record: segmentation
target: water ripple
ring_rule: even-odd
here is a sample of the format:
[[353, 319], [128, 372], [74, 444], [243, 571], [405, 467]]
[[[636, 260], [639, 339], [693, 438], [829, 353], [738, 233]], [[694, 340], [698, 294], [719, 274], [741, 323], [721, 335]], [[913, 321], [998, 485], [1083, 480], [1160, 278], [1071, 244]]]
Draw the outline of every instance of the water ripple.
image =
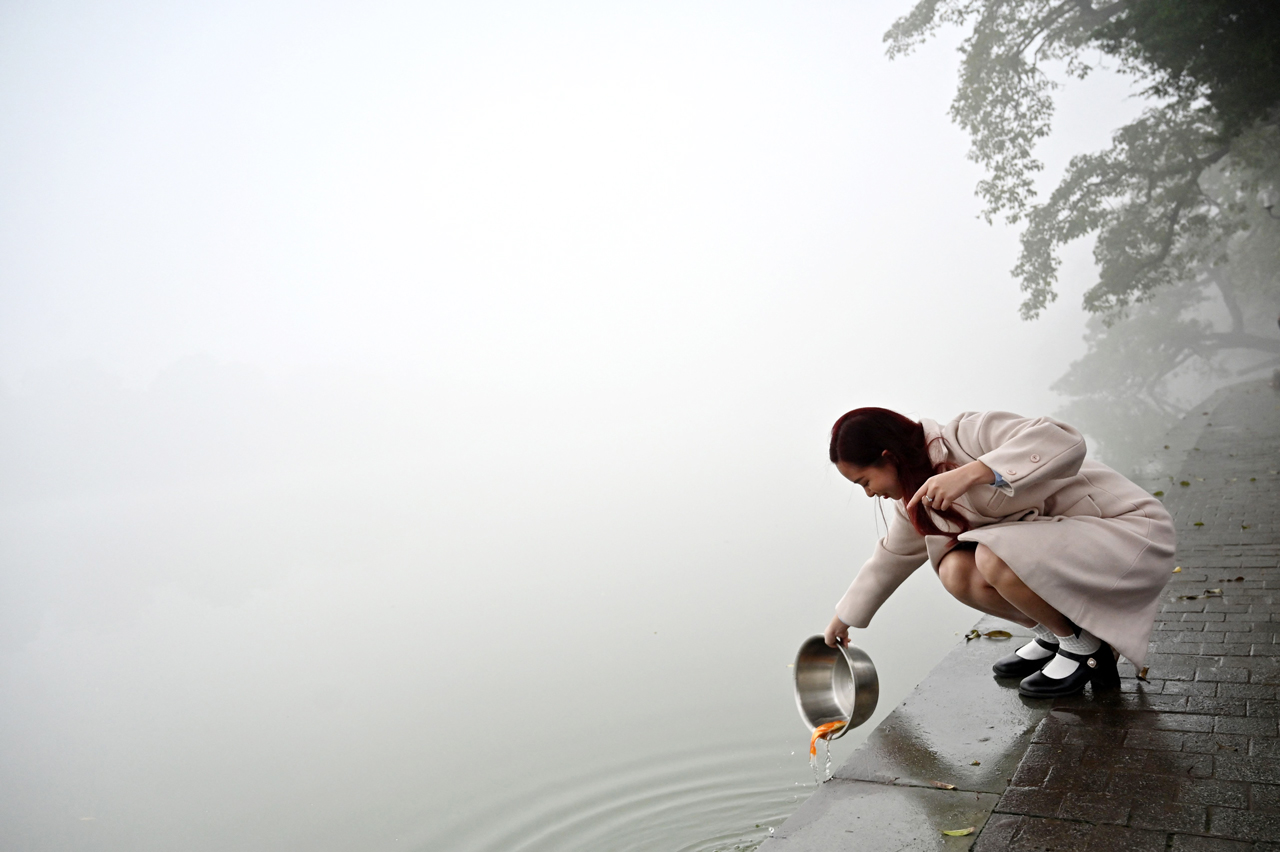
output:
[[[753, 849], [815, 789], [812, 783], [796, 783], [793, 766], [779, 766], [777, 749], [738, 743], [663, 754], [540, 785], [517, 799], [489, 803], [450, 839], [449, 848], [464, 852], [615, 852], [667, 850], [678, 852], [745, 852]], [[430, 846], [438, 850], [439, 837]]]

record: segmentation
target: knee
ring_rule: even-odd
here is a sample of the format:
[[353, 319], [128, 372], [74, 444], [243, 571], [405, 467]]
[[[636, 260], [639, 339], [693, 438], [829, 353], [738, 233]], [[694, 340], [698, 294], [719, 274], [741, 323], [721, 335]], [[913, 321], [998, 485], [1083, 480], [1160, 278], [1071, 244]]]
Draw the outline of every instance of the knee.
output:
[[982, 583], [981, 578], [977, 576], [972, 564], [958, 558], [951, 558], [949, 554], [940, 564], [938, 573], [940, 581], [949, 594], [961, 600], [968, 600], [973, 597], [975, 584]]
[[960, 597], [966, 584], [962, 582], [961, 573], [953, 562], [944, 559], [939, 566], [938, 575], [940, 581], [947, 592], [956, 597]]
[[974, 554], [976, 568], [985, 581], [997, 589], [1011, 581], [1017, 581], [1016, 576], [1008, 565], [998, 556], [984, 544], [979, 544]]

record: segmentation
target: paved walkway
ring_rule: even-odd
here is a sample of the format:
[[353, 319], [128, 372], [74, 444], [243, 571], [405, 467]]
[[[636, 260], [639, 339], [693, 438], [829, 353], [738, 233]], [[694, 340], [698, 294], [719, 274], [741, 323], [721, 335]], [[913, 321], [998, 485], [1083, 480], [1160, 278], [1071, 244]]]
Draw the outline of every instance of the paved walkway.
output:
[[1031, 744], [973, 848], [977, 852], [1001, 850], [1150, 850], [1154, 852], [1237, 852], [1280, 849], [1280, 695], [1280, 474], [1280, 398], [1263, 381], [1234, 387], [1195, 413], [1205, 423], [1179, 474], [1164, 480], [1165, 502], [1174, 517], [1179, 537], [1176, 572], [1167, 588], [1152, 643], [1147, 682], [1126, 677], [1121, 694], [1099, 699], [1089, 694], [1057, 702], [1035, 731]]
[[[971, 850], [975, 852], [1072, 852], [1146, 850], [1153, 852], [1280, 852], [1280, 541], [1280, 398], [1262, 381], [1220, 391], [1171, 434], [1162, 464], [1180, 473], [1147, 484], [1162, 491], [1179, 531], [1178, 572], [1172, 576], [1156, 626], [1146, 680], [1126, 676], [1120, 693], [1049, 701], [1022, 699], [1013, 688], [993, 689], [989, 664], [1009, 649], [1009, 642], [979, 639], [959, 645], [869, 737], [866, 743], [760, 848], [760, 852]], [[1001, 627], [1025, 636], [1023, 629], [985, 618], [978, 628]], [[973, 826], [973, 834], [950, 838], [941, 831]]]

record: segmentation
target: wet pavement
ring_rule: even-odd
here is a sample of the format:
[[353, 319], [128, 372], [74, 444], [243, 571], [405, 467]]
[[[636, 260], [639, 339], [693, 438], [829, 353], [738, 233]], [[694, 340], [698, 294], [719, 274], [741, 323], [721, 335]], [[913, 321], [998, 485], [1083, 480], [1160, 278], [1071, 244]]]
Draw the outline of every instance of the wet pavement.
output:
[[1029, 632], [1017, 625], [987, 616], [975, 626], [982, 634], [999, 628], [1015, 634], [1013, 639], [976, 638], [958, 645], [921, 684], [868, 738], [864, 745], [835, 773], [835, 778], [905, 786], [936, 787], [935, 782], [950, 784], [963, 791], [1002, 794], [1035, 729], [1050, 707], [1045, 700], [1029, 700], [1018, 695], [1016, 681], [994, 679], [991, 664], [1030, 638]]
[[[1123, 661], [1120, 692], [1038, 702], [1018, 697], [1015, 684], [994, 680], [989, 665], [1022, 640], [977, 639], [959, 644], [812, 797], [760, 847], [761, 852], [956, 850], [1028, 852], [1054, 850], [1151, 850], [1155, 852], [1280, 852], [1280, 472], [1280, 398], [1261, 380], [1218, 391], [1170, 432], [1143, 484], [1162, 492], [1179, 532], [1178, 572], [1172, 575], [1157, 621], [1144, 681]], [[984, 618], [978, 629], [1004, 628], [1024, 637], [1026, 630]], [[941, 832], [971, 827], [972, 834], [948, 837]]]
[[[983, 633], [1000, 628], [1015, 634], [1013, 639], [980, 638], [961, 642], [871, 734], [863, 745], [760, 848], [762, 852], [841, 849], [878, 850], [944, 850], [968, 848], [997, 803], [1051, 705], [1047, 700], [1032, 701], [1018, 696], [1016, 681], [998, 681], [992, 676], [991, 664], [1030, 637], [1028, 630], [988, 616], [975, 626]], [[950, 837], [941, 832], [974, 828], [974, 835]], [[953, 791], [937, 784], [954, 785]]]

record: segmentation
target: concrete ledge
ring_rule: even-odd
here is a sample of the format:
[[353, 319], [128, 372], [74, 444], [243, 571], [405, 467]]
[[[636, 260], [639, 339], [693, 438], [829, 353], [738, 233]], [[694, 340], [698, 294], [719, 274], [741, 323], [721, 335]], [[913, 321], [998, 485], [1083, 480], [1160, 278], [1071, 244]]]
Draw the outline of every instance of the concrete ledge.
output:
[[[987, 616], [975, 626], [982, 632], [1001, 628], [1015, 634], [1012, 640], [981, 639], [962, 641], [871, 734], [865, 743], [837, 770], [833, 779], [822, 786], [760, 848], [761, 852], [816, 852], [846, 847], [867, 850], [969, 850], [1030, 745], [1033, 732], [1049, 712], [1052, 701], [1023, 699], [1017, 692], [1018, 680], [996, 680], [990, 666], [1030, 637], [1027, 629]], [[977, 831], [965, 837], [946, 837], [940, 832], [973, 826]], [[955, 790], [940, 789], [933, 782], [955, 785]]]
[[[776, 836], [765, 841], [759, 850], [834, 850], [839, 849], [884, 850], [942, 850], [968, 849], [990, 815], [1000, 796], [990, 793], [966, 794], [930, 788], [896, 788], [875, 783], [834, 779], [823, 785], [779, 830]], [[946, 837], [940, 831], [973, 826], [977, 831], [966, 837]]]

